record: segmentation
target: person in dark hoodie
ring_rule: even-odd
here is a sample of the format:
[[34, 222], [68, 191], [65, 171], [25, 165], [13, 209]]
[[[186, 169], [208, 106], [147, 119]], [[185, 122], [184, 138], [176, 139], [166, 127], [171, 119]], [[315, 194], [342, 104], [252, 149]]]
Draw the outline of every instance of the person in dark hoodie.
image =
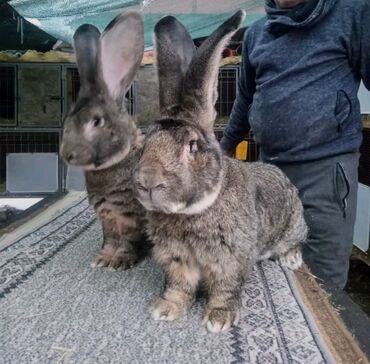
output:
[[251, 129], [260, 147], [260, 157], [262, 161], [274, 164], [281, 168], [298, 188], [305, 210], [305, 216], [309, 229], [309, 237], [303, 249], [304, 260], [309, 266], [314, 274], [333, 287], [343, 289], [346, 283], [352, 246], [357, 197], [359, 148], [362, 140], [362, 127], [359, 101], [357, 95], [361, 79], [366, 88], [370, 90], [370, 0], [267, 0], [265, 6], [267, 15], [252, 25], [246, 32], [243, 45], [241, 72], [237, 95], [229, 121], [220, 144], [226, 154], [230, 154]]

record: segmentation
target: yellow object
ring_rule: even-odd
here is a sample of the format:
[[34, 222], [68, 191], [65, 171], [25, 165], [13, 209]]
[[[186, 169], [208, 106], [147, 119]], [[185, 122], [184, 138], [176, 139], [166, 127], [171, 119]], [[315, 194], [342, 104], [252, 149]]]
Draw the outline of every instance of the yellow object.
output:
[[236, 148], [236, 151], [235, 156], [237, 160], [241, 160], [245, 161], [247, 160], [248, 152], [248, 141], [241, 141]]
[[47, 62], [68, 63], [75, 63], [75, 55], [72, 53], [63, 52], [59, 51], [39, 52], [32, 50], [28, 50], [25, 54], [17, 53], [19, 54], [8, 53], [4, 51], [0, 51], [0, 62]]

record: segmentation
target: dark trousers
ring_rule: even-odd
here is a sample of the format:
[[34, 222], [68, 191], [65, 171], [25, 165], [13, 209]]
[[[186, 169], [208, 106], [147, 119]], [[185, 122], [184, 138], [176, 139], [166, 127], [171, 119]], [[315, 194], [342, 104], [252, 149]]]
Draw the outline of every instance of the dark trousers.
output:
[[297, 163], [278, 165], [298, 189], [305, 209], [305, 217], [309, 230], [308, 240], [303, 249], [303, 256], [304, 260], [314, 274], [328, 284], [338, 288], [343, 289], [346, 284], [353, 241], [353, 233], [356, 214], [358, 179], [358, 167], [359, 153], [349, 153], [312, 162]]

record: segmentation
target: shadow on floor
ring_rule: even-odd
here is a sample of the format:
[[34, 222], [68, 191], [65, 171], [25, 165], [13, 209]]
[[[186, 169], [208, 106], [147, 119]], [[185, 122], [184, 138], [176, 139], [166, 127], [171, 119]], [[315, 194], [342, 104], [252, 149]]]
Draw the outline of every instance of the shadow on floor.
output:
[[362, 309], [370, 318], [370, 266], [363, 261], [355, 257], [351, 259], [350, 268], [347, 286], [346, 286], [345, 290], [349, 295], [353, 301], [357, 303]]

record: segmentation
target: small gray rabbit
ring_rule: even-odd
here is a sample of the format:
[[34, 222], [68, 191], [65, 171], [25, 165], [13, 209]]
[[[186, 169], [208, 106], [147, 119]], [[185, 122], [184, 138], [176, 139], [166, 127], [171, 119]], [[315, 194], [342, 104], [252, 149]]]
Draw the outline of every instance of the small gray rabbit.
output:
[[126, 12], [118, 16], [109, 24], [101, 35], [97, 28], [88, 24], [81, 25], [74, 34], [74, 45], [81, 85], [77, 100], [64, 121], [64, 133], [60, 153], [67, 163], [81, 167], [85, 170], [86, 186], [90, 203], [95, 210], [102, 225], [104, 238], [103, 246], [92, 266], [105, 267], [120, 270], [128, 269], [136, 263], [142, 253], [145, 253], [148, 246], [144, 235], [145, 211], [135, 198], [133, 191], [132, 173], [141, 153], [143, 138], [128, 113], [124, 101], [125, 95], [131, 84], [142, 60], [144, 48], [143, 20], [137, 12]]
[[245, 17], [245, 11], [238, 11], [210, 35], [196, 51], [191, 38], [183, 25], [170, 15], [162, 19], [155, 26], [156, 59], [160, 91], [160, 109], [165, 118], [153, 122], [145, 138], [143, 153], [134, 174], [138, 198], [148, 211], [148, 233], [153, 243], [153, 255], [165, 271], [166, 285], [163, 295], [152, 304], [152, 317], [157, 320], [173, 320], [183, 315], [191, 306], [200, 283], [206, 287], [208, 302], [203, 322], [210, 332], [225, 331], [238, 321], [240, 303], [241, 285], [256, 262], [271, 257], [279, 258], [282, 264], [293, 269], [298, 268], [302, 262], [300, 246], [306, 239], [307, 230], [303, 215], [303, 208], [296, 189], [279, 169], [268, 164], [239, 162], [223, 155], [213, 131], [218, 70], [222, 51]]

